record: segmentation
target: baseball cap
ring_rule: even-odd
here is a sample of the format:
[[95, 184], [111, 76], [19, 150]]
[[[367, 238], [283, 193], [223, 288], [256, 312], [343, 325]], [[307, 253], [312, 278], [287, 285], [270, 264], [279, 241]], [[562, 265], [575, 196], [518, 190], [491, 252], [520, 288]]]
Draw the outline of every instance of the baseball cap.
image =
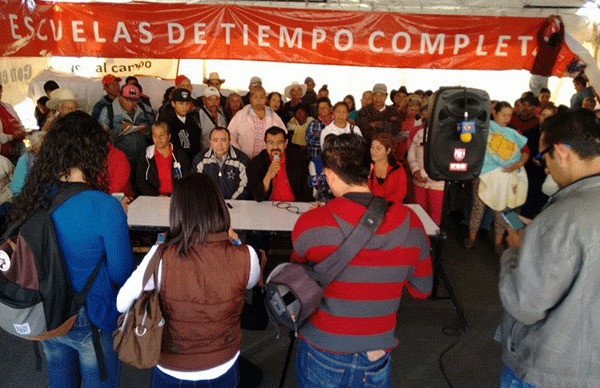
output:
[[180, 88], [176, 88], [172, 93], [171, 97], [171, 101], [175, 101], [188, 102], [192, 101], [192, 97], [190, 92], [186, 89]]
[[218, 90], [214, 87], [208, 87], [204, 89], [203, 96], [205, 97], [216, 96], [220, 96], [220, 94]]
[[262, 80], [261, 78], [257, 76], [253, 76], [250, 80], [250, 85], [253, 85], [258, 83], [262, 84]]
[[189, 79], [187, 76], [183, 75], [179, 75], [175, 80], [175, 85], [178, 85], [183, 81], [187, 79], [188, 81]]
[[120, 80], [122, 79], [111, 74], [107, 74], [109, 75], [105, 75], [102, 80], [102, 84], [105, 85], [109, 84], [116, 80], [118, 82], [122, 81]]
[[139, 100], [141, 94], [140, 90], [134, 85], [132, 84], [128, 84], [122, 87], [122, 96], [127, 99], [134, 100]]
[[385, 84], [381, 83], [378, 83], [374, 85], [372, 91], [374, 93], [378, 93], [387, 94], [387, 87]]

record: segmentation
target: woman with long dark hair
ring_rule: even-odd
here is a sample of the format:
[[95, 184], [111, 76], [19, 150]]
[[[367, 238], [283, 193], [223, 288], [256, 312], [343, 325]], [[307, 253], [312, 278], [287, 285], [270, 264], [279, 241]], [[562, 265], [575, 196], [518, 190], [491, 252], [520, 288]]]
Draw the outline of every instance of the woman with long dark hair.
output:
[[[108, 153], [109, 134], [89, 115], [78, 110], [58, 119], [47, 133], [20, 193], [14, 200], [13, 207], [9, 215], [9, 223], [22, 223], [39, 209], [49, 207], [53, 198], [60, 190], [69, 186], [85, 184], [93, 189], [79, 192], [68, 199], [51, 213], [54, 224], [58, 244], [75, 292], [81, 292], [85, 283], [96, 267], [101, 262], [99, 271], [87, 296], [85, 306], [80, 310], [76, 323], [66, 335], [42, 341], [49, 378], [49, 387], [73, 388], [86, 387], [117, 387], [119, 379], [119, 360], [112, 348], [112, 332], [116, 327], [117, 311], [115, 306], [116, 292], [113, 285], [122, 285], [133, 270], [133, 256], [129, 240], [126, 216], [120, 203], [108, 193], [106, 157]], [[102, 382], [99, 376], [98, 358], [93, 346], [91, 332], [94, 326], [100, 330], [102, 350], [108, 378]]]
[[[238, 360], [240, 353], [241, 334], [240, 317], [244, 303], [245, 290], [251, 288], [259, 281], [260, 267], [257, 255], [251, 246], [237, 245], [231, 239], [236, 237], [230, 227], [230, 218], [225, 202], [216, 185], [208, 175], [196, 172], [175, 181], [170, 206], [170, 227], [161, 257], [158, 273], [158, 285], [165, 321], [160, 358], [152, 373], [152, 387], [237, 387], [239, 381]], [[143, 275], [150, 260], [159, 247], [154, 246], [120, 291], [117, 300], [117, 308], [124, 313], [141, 293]], [[154, 281], [150, 280], [145, 289], [155, 289]]]

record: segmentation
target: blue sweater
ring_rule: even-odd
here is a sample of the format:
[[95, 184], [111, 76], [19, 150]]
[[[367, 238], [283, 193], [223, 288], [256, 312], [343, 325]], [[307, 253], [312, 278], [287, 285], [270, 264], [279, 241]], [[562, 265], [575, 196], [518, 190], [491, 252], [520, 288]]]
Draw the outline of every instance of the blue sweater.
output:
[[99, 261], [106, 255], [106, 263], [101, 268], [87, 296], [86, 310], [91, 322], [103, 330], [112, 332], [116, 327], [116, 320], [119, 314], [116, 308], [116, 293], [133, 271], [133, 255], [130, 243], [126, 216], [119, 202], [108, 194], [92, 190], [79, 193], [67, 200], [52, 213], [59, 247], [63, 255], [75, 291], [80, 292]]

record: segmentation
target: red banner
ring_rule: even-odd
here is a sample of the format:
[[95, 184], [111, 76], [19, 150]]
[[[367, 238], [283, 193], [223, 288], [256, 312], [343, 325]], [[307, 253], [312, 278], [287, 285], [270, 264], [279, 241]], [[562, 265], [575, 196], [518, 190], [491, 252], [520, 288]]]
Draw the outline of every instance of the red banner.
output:
[[[37, 3], [20, 2], [0, 5], [0, 53], [4, 56], [94, 56], [112, 58], [163, 58], [234, 59], [302, 63], [410, 68], [481, 69], [491, 70], [531, 69], [538, 50], [538, 31], [547, 19], [538, 18], [402, 14], [396, 13], [298, 9], [285, 9], [230, 5], [202, 5], [139, 3], [116, 4], [96, 3]], [[564, 44], [552, 72], [560, 77], [565, 67], [574, 57]], [[34, 4], [33, 9], [27, 8], [25, 4]]]

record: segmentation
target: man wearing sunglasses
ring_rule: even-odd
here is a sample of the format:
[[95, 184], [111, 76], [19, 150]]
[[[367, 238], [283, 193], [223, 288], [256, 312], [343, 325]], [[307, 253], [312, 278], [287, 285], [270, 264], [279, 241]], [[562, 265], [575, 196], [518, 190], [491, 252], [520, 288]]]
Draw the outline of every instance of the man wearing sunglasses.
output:
[[529, 223], [522, 233], [511, 232], [507, 240], [512, 247], [502, 255], [499, 291], [506, 313], [498, 332], [503, 348], [503, 360], [506, 365], [502, 378], [501, 387], [517, 386], [522, 387], [598, 386], [600, 378], [600, 236], [600, 126], [592, 111], [580, 109], [548, 118], [542, 125], [538, 160], [557, 183], [560, 189], [550, 199], [543, 211]]

